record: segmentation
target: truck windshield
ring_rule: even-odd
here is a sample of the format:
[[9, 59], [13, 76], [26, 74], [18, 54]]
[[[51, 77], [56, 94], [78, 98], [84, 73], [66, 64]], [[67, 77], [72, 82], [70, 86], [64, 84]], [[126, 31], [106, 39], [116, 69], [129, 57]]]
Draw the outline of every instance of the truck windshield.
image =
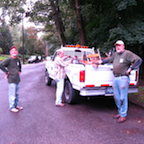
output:
[[92, 54], [94, 54], [92, 52], [88, 51], [82, 51], [78, 49], [77, 49], [73, 51], [65, 51], [65, 55], [68, 55], [72, 57], [76, 57], [80, 60], [90, 61], [89, 60], [89, 58], [88, 60], [87, 55]]

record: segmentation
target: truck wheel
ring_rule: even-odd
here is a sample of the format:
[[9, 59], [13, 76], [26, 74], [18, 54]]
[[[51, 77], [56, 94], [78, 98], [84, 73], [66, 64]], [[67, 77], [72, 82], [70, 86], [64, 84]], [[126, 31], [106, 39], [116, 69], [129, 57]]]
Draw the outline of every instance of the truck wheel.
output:
[[78, 98], [78, 91], [72, 88], [72, 86], [70, 82], [70, 81], [67, 80], [65, 84], [64, 92], [65, 102], [69, 104], [76, 103], [76, 102]]
[[52, 80], [49, 76], [49, 75], [48, 71], [45, 71], [45, 83], [48, 87], [49, 85], [50, 87]]

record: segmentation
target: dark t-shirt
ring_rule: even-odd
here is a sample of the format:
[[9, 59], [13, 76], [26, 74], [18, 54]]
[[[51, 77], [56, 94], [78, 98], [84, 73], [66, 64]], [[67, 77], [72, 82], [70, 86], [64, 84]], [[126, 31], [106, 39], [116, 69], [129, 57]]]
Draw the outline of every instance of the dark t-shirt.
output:
[[21, 72], [21, 63], [19, 59], [18, 58], [14, 59], [11, 57], [10, 57], [6, 59], [0, 63], [0, 69], [6, 73], [7, 72], [9, 72], [8, 81], [8, 83], [14, 83], [18, 84], [20, 81], [19, 72]]
[[128, 50], [125, 50], [123, 53], [119, 54], [116, 52], [109, 58], [109, 63], [113, 63], [113, 73], [116, 74], [125, 74], [128, 69], [132, 63], [134, 63], [139, 60], [141, 59], [141, 58], [132, 52]]

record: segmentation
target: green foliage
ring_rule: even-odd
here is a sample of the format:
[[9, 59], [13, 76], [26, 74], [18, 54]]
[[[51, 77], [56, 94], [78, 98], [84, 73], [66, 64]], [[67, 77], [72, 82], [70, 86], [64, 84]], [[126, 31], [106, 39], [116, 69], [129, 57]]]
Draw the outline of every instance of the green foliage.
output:
[[22, 30], [21, 30], [20, 26], [16, 25], [18, 26], [9, 27], [11, 28], [11, 33], [13, 40], [14, 45], [18, 47], [19, 47], [20, 43], [21, 43], [20, 38], [22, 34]]
[[60, 48], [60, 43], [57, 36], [53, 35], [53, 33], [51, 32], [47, 33], [43, 38], [43, 39], [48, 46], [48, 53], [49, 55], [53, 55], [55, 51], [55, 50]]
[[5, 1], [0, 1], [0, 8], [4, 9], [3, 10], [3, 14], [1, 14], [5, 17], [7, 14], [10, 18], [10, 19], [9, 21], [11, 25], [13, 25], [17, 23], [18, 24], [21, 20], [23, 17], [23, 13], [25, 13], [25, 11], [23, 7], [24, 4], [26, 4], [26, 0], [7, 0]]
[[138, 93], [131, 94], [133, 93], [129, 94], [129, 98], [134, 100], [137, 101], [144, 103], [144, 86], [139, 86], [138, 89]]
[[129, 7], [138, 5], [136, 4], [138, 3], [134, 0], [124, 0], [118, 1], [120, 0], [114, 0], [113, 4], [116, 6], [117, 10], [122, 11], [123, 10], [125, 10]]
[[0, 53], [4, 52], [3, 51], [1, 47], [0, 49]]
[[[86, 1], [81, 1], [82, 14], [83, 14], [86, 32], [87, 33], [88, 45], [91, 46], [99, 47], [101, 48], [101, 52], [104, 53], [110, 49], [114, 47], [114, 44], [116, 40], [121, 39], [124, 41], [128, 49], [135, 51], [141, 48], [141, 47], [144, 43], [144, 19], [143, 17], [144, 11], [142, 10], [144, 5], [143, 0], [136, 1], [134, 0], [123, 0], [103, 1], [97, 0], [99, 1], [90, 0], [92, 1], [84, 0]], [[139, 54], [141, 53], [136, 53]]]
[[[144, 0], [138, 0], [140, 1], [132, 0], [118, 0], [106, 1], [96, 0], [98, 1], [92, 0], [79, 0], [82, 17], [83, 17], [87, 40], [87, 45], [92, 46], [96, 48], [100, 48], [101, 52], [103, 54], [113, 47], [116, 40], [121, 39], [125, 42], [127, 48], [133, 51], [142, 56], [143, 55], [144, 35], [144, 16], [143, 18], [144, 13], [143, 9], [144, 5]], [[46, 27], [42, 30], [46, 32], [46, 34], [43, 40], [48, 42], [50, 48], [49, 51], [54, 51], [51, 49], [57, 49], [60, 45], [60, 41], [58, 35], [58, 30], [56, 27], [56, 21], [53, 16], [51, 4], [52, 1], [48, 0], [41, 1], [33, 2], [34, 5], [32, 6], [28, 16], [30, 16], [31, 20], [37, 24], [41, 23]], [[58, 9], [57, 12], [59, 12], [59, 18], [61, 19], [64, 26], [64, 34], [66, 38], [66, 44], [73, 44], [80, 43], [80, 39], [79, 35], [78, 28], [76, 21], [77, 16], [76, 13], [75, 2], [72, 0], [55, 0], [54, 3]], [[22, 2], [14, 0], [10, 0], [2, 4], [7, 10], [10, 6], [9, 13], [13, 10], [13, 21], [17, 22], [21, 20], [22, 14], [24, 11], [22, 5], [26, 2], [23, 0]], [[36, 51], [31, 41], [27, 40], [25, 35], [25, 45], [26, 49], [25, 53], [30, 54], [28, 53], [33, 53]]]
[[13, 42], [11, 34], [9, 29], [8, 26], [4, 25], [6, 24], [4, 22], [0, 27], [0, 46], [2, 49], [4, 54], [8, 54], [10, 49], [13, 44]]
[[11, 56], [9, 55], [1, 55], [0, 57], [0, 61], [2, 61]]

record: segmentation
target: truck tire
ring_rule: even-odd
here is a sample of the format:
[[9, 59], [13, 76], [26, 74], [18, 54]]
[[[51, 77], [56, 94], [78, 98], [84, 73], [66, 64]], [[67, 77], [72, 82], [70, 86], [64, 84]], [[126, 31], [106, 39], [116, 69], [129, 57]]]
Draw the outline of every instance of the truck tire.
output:
[[65, 102], [69, 104], [76, 103], [76, 102], [78, 99], [78, 91], [72, 88], [72, 83], [71, 85], [70, 81], [66, 80], [65, 84], [64, 93]]
[[45, 72], [45, 83], [48, 87], [49, 85], [50, 87], [52, 80], [49, 76], [49, 74], [47, 70]]

